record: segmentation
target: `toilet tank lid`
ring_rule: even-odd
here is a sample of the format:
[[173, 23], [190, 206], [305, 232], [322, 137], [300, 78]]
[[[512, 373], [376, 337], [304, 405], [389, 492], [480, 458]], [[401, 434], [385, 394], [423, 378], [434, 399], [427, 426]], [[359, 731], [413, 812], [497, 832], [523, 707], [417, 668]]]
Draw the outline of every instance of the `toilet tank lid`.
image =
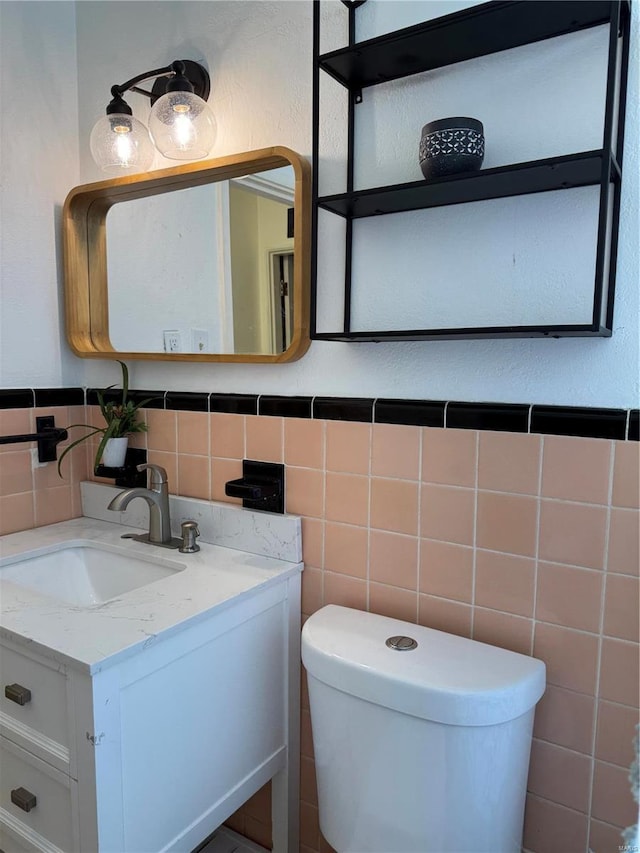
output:
[[[545, 691], [545, 664], [540, 660], [459, 636], [374, 614], [335, 605], [327, 605], [308, 618], [302, 632], [302, 660], [308, 672], [318, 680], [344, 692], [379, 705], [418, 717], [448, 724], [475, 726], [493, 725], [517, 718], [532, 708]], [[417, 648], [405, 651], [394, 650], [385, 644], [391, 636], [408, 636], [417, 641]]]

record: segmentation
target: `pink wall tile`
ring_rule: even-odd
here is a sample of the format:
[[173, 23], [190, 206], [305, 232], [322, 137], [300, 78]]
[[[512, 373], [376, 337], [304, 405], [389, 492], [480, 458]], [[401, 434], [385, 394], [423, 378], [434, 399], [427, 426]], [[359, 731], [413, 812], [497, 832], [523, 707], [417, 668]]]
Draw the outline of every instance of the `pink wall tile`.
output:
[[615, 453], [613, 483], [613, 493], [612, 502], [614, 506], [633, 508], [637, 509], [640, 505], [640, 444], [636, 442], [627, 442], [617, 441], [615, 445]]
[[477, 444], [477, 434], [474, 430], [425, 428], [423, 432], [422, 451], [422, 479], [426, 482], [461, 486], [474, 487], [476, 482]]
[[493, 493], [480, 491], [478, 495], [478, 510], [476, 538], [478, 546], [482, 548], [526, 556], [534, 556], [536, 547], [537, 517], [537, 502], [535, 498], [524, 496]]
[[244, 448], [245, 438], [245, 417], [241, 415], [221, 413], [213, 413], [209, 415], [210, 421], [210, 443], [212, 456], [239, 459], [245, 458]]
[[153, 409], [149, 409], [146, 414], [148, 426], [147, 439], [147, 447], [151, 450], [176, 453], [177, 449], [177, 412]]
[[321, 518], [324, 513], [324, 476], [322, 471], [310, 469], [287, 467], [286, 472], [286, 512], [317, 518]]
[[621, 766], [629, 769], [634, 758], [633, 740], [635, 735], [636, 727], [639, 721], [638, 709], [603, 701], [598, 703], [598, 717], [595, 756], [601, 760]]
[[420, 428], [410, 426], [382, 424], [373, 424], [372, 432], [371, 474], [375, 476], [396, 478], [410, 480], [417, 480], [419, 476], [420, 444]]
[[612, 508], [610, 514], [610, 524], [608, 550], [608, 562], [607, 567], [609, 571], [630, 575], [638, 576], [640, 569], [640, 513], [636, 510]]
[[558, 746], [534, 739], [532, 746], [528, 786], [531, 792], [554, 802], [584, 813], [588, 812], [590, 787], [590, 761], [589, 757]]
[[599, 632], [603, 594], [603, 572], [570, 567], [557, 564], [541, 562], [538, 567], [536, 613], [536, 619], [586, 631]]
[[285, 451], [284, 460], [286, 465], [322, 469], [324, 465], [325, 447], [325, 423], [319, 420], [290, 418], [284, 420], [284, 441]]
[[475, 508], [475, 495], [474, 490], [427, 484], [421, 488], [420, 535], [427, 538], [465, 545], [473, 545]]
[[323, 606], [323, 579], [324, 575], [321, 570], [305, 566], [302, 577], [302, 601], [301, 608], [303, 613], [307, 615], [311, 615]]
[[369, 608], [371, 612], [412, 623], [417, 622], [418, 600], [417, 592], [392, 586], [388, 586], [371, 582], [369, 586]]
[[532, 616], [535, 590], [535, 560], [494, 552], [485, 551], [478, 549], [476, 553], [476, 571], [475, 604], [492, 609], [523, 616]]
[[210, 417], [208, 413], [185, 411], [178, 411], [177, 416], [177, 449], [179, 453], [197, 455], [210, 455], [209, 435]]
[[325, 517], [330, 520], [364, 526], [368, 524], [369, 512], [369, 477], [335, 473], [327, 473], [325, 483], [326, 492]]
[[604, 554], [606, 535], [607, 512], [604, 507], [591, 506], [575, 503], [543, 500], [541, 504], [539, 546], [539, 555], [541, 559], [552, 562], [567, 563], [588, 568], [601, 569], [604, 564]]
[[629, 772], [627, 768], [622, 768], [596, 760], [595, 765], [593, 787], [592, 816], [596, 819], [621, 827], [625, 827], [638, 820], [638, 810], [632, 798], [629, 780]]
[[604, 638], [602, 642], [601, 658], [600, 697], [606, 700], [637, 707], [640, 693], [639, 676], [639, 665], [638, 642], [633, 643], [612, 639]]
[[472, 607], [465, 604], [430, 595], [420, 594], [418, 605], [418, 621], [421, 625], [449, 633], [467, 637], [471, 637]]
[[[4, 409], [0, 410], [0, 435], [9, 435], [31, 433], [35, 431], [35, 417], [33, 409], [26, 409]], [[14, 452], [16, 445], [0, 445], [0, 455], [9, 452]], [[36, 446], [34, 442], [30, 442], [22, 447], [28, 449]], [[58, 424], [64, 427], [66, 424]]]
[[541, 436], [512, 433], [499, 433], [483, 431], [480, 435], [479, 444], [478, 485], [480, 489], [536, 495], [538, 491], [541, 447]]
[[279, 417], [256, 416], [247, 418], [245, 424], [246, 446], [246, 458], [256, 460], [283, 463], [283, 437], [284, 429], [283, 418]]
[[324, 567], [324, 522], [316, 519], [304, 517], [302, 519], [302, 536], [303, 560], [305, 564], [319, 568]]
[[472, 637], [476, 640], [523, 654], [530, 655], [532, 644], [532, 620], [508, 613], [502, 613], [498, 611], [475, 607]]
[[473, 548], [433, 540], [422, 539], [420, 546], [420, 577], [419, 588], [421, 592], [454, 600], [471, 603], [473, 589]]
[[314, 806], [304, 801], [300, 803], [300, 842], [314, 850], [318, 850], [320, 832], [319, 827], [318, 809]]
[[34, 492], [26, 492], [24, 493], [0, 497], [0, 534], [3, 535], [19, 531], [33, 528], [35, 524]]
[[375, 478], [371, 478], [371, 508], [370, 523], [372, 527], [416, 536], [418, 532], [418, 482]]
[[611, 463], [612, 443], [601, 439], [579, 438], [560, 436], [545, 436], [543, 446], [542, 496], [602, 504], [608, 503]]
[[639, 580], [628, 576], [612, 574], [608, 573], [606, 578], [604, 623], [603, 631], [606, 635], [637, 642], [640, 637], [640, 622], [639, 618], [640, 596]]
[[342, 472], [356, 474], [369, 474], [371, 443], [371, 425], [362, 423], [335, 421], [326, 421], [326, 471]]
[[300, 737], [301, 755], [312, 759], [314, 758], [314, 754], [311, 719], [310, 712], [306, 710], [301, 711], [300, 730]]
[[324, 566], [327, 570], [360, 578], [366, 578], [367, 574], [368, 554], [368, 532], [366, 528], [327, 522], [325, 529], [325, 551]]
[[367, 610], [367, 586], [366, 581], [339, 574], [324, 572], [324, 604], [335, 604], [360, 610]]
[[590, 822], [589, 850], [595, 853], [619, 853], [620, 847], [622, 843], [621, 828], [593, 819]]
[[547, 683], [595, 696], [598, 641], [597, 636], [538, 622], [535, 627], [533, 654], [547, 665]]
[[318, 802], [317, 791], [317, 785], [315, 771], [315, 763], [310, 759], [303, 756], [300, 765], [300, 799], [317, 806]]
[[370, 536], [369, 576], [370, 580], [415, 591], [417, 587], [418, 543], [417, 538], [380, 531], [372, 530]]
[[33, 481], [31, 463], [31, 450], [16, 450], [12, 452], [6, 452], [2, 455], [0, 467], [0, 495], [16, 494], [33, 490]]
[[532, 853], [577, 853], [586, 850], [588, 830], [586, 815], [532, 795], [527, 796], [524, 829], [524, 848]]
[[548, 684], [544, 694], [536, 707], [534, 729], [534, 735], [538, 738], [589, 755], [592, 750], [595, 713], [595, 699], [591, 697]]
[[178, 458], [178, 469], [177, 494], [205, 500], [209, 500], [211, 495], [210, 480], [210, 465], [208, 456], [198, 456], [179, 453]]
[[35, 493], [35, 526], [42, 526], [68, 520], [73, 517], [72, 502], [72, 490], [70, 486], [66, 485], [55, 488], [41, 490]]

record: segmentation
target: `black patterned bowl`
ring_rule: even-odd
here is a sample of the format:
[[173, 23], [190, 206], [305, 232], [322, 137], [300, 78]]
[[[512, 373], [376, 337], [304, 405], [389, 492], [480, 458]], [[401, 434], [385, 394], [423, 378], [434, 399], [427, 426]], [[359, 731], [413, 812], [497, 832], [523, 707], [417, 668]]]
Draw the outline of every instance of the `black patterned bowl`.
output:
[[482, 123], [476, 119], [465, 117], [450, 117], [430, 122], [423, 127], [419, 150], [419, 159], [422, 172], [426, 179], [481, 169], [484, 156], [485, 144]]

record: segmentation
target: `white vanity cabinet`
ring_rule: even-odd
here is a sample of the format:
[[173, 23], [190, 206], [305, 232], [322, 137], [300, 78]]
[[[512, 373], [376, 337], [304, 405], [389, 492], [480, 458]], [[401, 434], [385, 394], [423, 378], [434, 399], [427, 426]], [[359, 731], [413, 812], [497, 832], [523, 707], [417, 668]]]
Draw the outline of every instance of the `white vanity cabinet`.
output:
[[[60, 652], [62, 641], [50, 648], [7, 629], [8, 613], [3, 604], [0, 655], [2, 694], [0, 701], [0, 849], [6, 853], [22, 850], [77, 853], [142, 853], [146, 851], [191, 851], [267, 781], [272, 778], [274, 849], [277, 853], [297, 853], [298, 740], [300, 565], [290, 564], [260, 581], [232, 582], [246, 587], [240, 594], [226, 595], [213, 607], [203, 600], [188, 619], [159, 625], [152, 594], [147, 591], [144, 612], [138, 607], [135, 619], [148, 625], [147, 636], [98, 661], [94, 651], [100, 643], [100, 631], [126, 632], [132, 619], [130, 606], [98, 607], [93, 613], [74, 607], [61, 617], [58, 638], [73, 630], [76, 644], [83, 629], [93, 663], [72, 660]], [[247, 554], [247, 574], [256, 574], [260, 562], [277, 563]], [[193, 595], [199, 597], [198, 570], [194, 570]], [[40, 598], [41, 621], [51, 613]], [[158, 598], [157, 610], [171, 610]], [[157, 584], [155, 589], [169, 591], [172, 586]], [[175, 584], [185, 584], [186, 570]]]

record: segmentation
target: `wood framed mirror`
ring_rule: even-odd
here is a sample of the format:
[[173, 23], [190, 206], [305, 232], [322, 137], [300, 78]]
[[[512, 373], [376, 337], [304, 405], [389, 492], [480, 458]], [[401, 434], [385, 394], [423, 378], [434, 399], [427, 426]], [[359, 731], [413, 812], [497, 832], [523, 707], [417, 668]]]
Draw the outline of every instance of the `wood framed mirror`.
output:
[[76, 187], [68, 195], [63, 209], [64, 275], [67, 339], [74, 353], [82, 357], [156, 360], [278, 363], [298, 359], [309, 347], [310, 211], [311, 185], [309, 164], [289, 148], [279, 146]]

